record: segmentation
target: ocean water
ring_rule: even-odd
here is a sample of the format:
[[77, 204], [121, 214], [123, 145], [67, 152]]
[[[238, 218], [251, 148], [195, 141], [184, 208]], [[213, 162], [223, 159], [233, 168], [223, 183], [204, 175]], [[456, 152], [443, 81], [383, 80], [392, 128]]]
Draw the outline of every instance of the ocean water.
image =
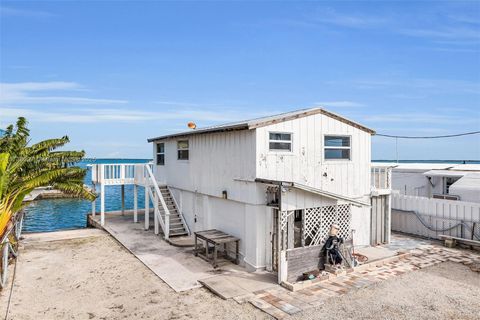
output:
[[[45, 200], [32, 201], [25, 209], [25, 214], [23, 232], [41, 232], [85, 228], [87, 221], [87, 214], [91, 212], [91, 202], [85, 200], [75, 199], [49, 199]], [[105, 207], [106, 211], [121, 210], [121, 186], [109, 186], [104, 189], [106, 194], [105, 201]], [[77, 164], [78, 166], [89, 169], [85, 179], [85, 184], [92, 187], [91, 174], [88, 164], [97, 163], [146, 163], [150, 160], [144, 159], [100, 159], [98, 160], [84, 161]], [[133, 185], [127, 185], [125, 188], [125, 205], [126, 209], [133, 209]], [[138, 197], [138, 208], [144, 209], [144, 192], [143, 188], [139, 188]], [[96, 200], [97, 213], [100, 209], [100, 201]]]
[[[41, 232], [72, 229], [82, 228], [86, 227], [86, 215], [91, 212], [91, 203], [85, 200], [71, 199], [52, 199], [46, 200], [33, 201], [25, 210], [26, 214], [24, 224], [24, 232]], [[106, 211], [121, 210], [121, 200], [120, 196], [121, 190], [121, 186], [110, 186], [105, 188], [106, 193], [105, 202]], [[79, 166], [88, 168], [87, 165], [93, 163], [145, 163], [150, 160], [145, 159], [101, 159], [97, 160], [87, 161], [78, 164]], [[399, 163], [417, 163], [421, 162], [428, 163], [446, 163], [459, 164], [465, 162], [458, 160], [403, 160]], [[125, 205], [126, 209], [133, 209], [133, 185], [129, 185], [125, 187]], [[138, 207], [144, 209], [144, 191], [140, 187], [138, 197]], [[89, 170], [84, 181], [86, 185], [91, 186], [91, 175]], [[397, 162], [392, 160], [376, 160], [373, 162]], [[480, 161], [473, 161], [469, 160], [464, 163], [473, 163], [480, 164]], [[100, 209], [99, 201], [96, 200], [97, 213]]]
[[[480, 160], [399, 160], [398, 163], [435, 163], [460, 164], [480, 164]], [[397, 161], [395, 160], [372, 160], [372, 162], [382, 162], [397, 163]]]

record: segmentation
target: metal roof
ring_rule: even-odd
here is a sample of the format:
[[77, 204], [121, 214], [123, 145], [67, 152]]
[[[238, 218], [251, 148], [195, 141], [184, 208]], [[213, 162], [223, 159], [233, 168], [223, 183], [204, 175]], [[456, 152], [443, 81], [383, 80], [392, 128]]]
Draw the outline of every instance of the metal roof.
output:
[[447, 170], [431, 170], [424, 173], [422, 174], [429, 177], [439, 177], [437, 176], [444, 177], [462, 177], [468, 173], [468, 172], [463, 171]]
[[219, 125], [172, 134], [148, 139], [147, 141], [150, 142], [172, 138], [187, 136], [197, 134], [218, 132], [240, 130], [254, 129], [260, 127], [282, 122], [304, 117], [320, 113], [350, 125], [374, 135], [375, 131], [358, 123], [336, 114], [321, 108], [311, 108], [309, 109], [303, 109], [280, 114], [264, 117]]
[[355, 199], [345, 196], [327, 191], [316, 188], [309, 186], [293, 182], [277, 180], [265, 179], [259, 178], [255, 178], [255, 182], [266, 184], [270, 184], [275, 185], [296, 188], [308, 192], [316, 194], [329, 198], [348, 202], [355, 206], [361, 207], [364, 206], [371, 206], [371, 204]]
[[[442, 170], [455, 171], [469, 171], [473, 172], [480, 171], [480, 164], [463, 164], [441, 163], [425, 163], [389, 163], [393, 165], [394, 171], [405, 171], [426, 172], [431, 170], [436, 171]], [[388, 163], [372, 162], [372, 166], [376, 166], [380, 164], [388, 164]]]
[[441, 163], [399, 163], [394, 167], [393, 171], [423, 171], [425, 172], [431, 170], [447, 170], [453, 167], [454, 165], [455, 164]]
[[465, 176], [458, 180], [453, 184], [450, 187], [456, 186], [453, 188], [459, 189], [480, 190], [480, 173], [467, 173]]
[[470, 171], [480, 171], [480, 164], [476, 164], [470, 163], [468, 164], [459, 164], [454, 166], [451, 170], [455, 170]]

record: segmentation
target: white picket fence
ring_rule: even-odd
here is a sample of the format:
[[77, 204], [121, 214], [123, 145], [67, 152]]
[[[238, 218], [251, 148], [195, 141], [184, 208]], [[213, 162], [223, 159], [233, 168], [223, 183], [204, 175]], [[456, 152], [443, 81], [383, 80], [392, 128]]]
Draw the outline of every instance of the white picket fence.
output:
[[431, 238], [438, 238], [438, 236], [443, 234], [462, 238], [479, 240], [480, 234], [480, 203], [476, 203], [411, 196], [394, 193], [392, 195], [392, 230], [421, 236]]

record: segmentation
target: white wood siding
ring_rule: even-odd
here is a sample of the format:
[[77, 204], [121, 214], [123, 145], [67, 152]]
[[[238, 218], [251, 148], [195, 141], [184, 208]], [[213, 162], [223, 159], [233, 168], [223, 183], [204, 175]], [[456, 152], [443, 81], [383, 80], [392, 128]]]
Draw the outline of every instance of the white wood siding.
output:
[[399, 191], [400, 194], [414, 196], [426, 197], [430, 197], [434, 194], [443, 194], [443, 177], [435, 176], [437, 177], [431, 177], [430, 183], [424, 172], [429, 170], [419, 171], [411, 171], [399, 170], [394, 168], [392, 171], [392, 189]]
[[[171, 139], [160, 141], [165, 143], [165, 166], [155, 166], [157, 179], [161, 182], [179, 189], [222, 198], [222, 191], [227, 190], [228, 199], [241, 202], [256, 204], [260, 204], [265, 202], [264, 196], [253, 181], [255, 177], [255, 130], [243, 130], [230, 132], [193, 135], [186, 138]], [[177, 160], [177, 144], [178, 140], [189, 140], [189, 160]], [[156, 145], [154, 142], [153, 147], [155, 152]]]
[[[362, 197], [370, 194], [371, 134], [342, 122], [321, 114], [311, 116], [288, 121], [263, 127], [257, 129], [257, 159], [256, 163], [257, 169], [257, 177], [267, 179], [297, 182], [320, 189], [351, 197]], [[343, 135], [351, 137], [351, 160], [324, 160], [324, 135]], [[292, 152], [281, 152], [269, 151], [269, 132], [288, 132], [293, 134]]]
[[282, 193], [281, 199], [282, 203], [282, 210], [295, 210], [325, 206], [336, 205], [337, 201], [336, 200], [311, 193], [301, 190], [291, 188], [287, 191]]

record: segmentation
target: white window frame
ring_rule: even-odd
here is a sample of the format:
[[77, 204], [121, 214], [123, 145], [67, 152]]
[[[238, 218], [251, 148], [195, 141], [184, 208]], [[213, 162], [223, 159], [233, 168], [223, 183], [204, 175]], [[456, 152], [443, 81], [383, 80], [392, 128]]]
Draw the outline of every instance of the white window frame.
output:
[[[165, 165], [165, 143], [163, 142], [156, 144], [156, 165], [163, 166]], [[163, 155], [163, 164], [159, 164], [158, 161], [158, 157], [161, 155]], [[163, 144], [163, 152], [158, 152], [159, 145]]]
[[[182, 140], [177, 140], [177, 160], [180, 161], [189, 161], [190, 156], [189, 147], [189, 140], [187, 139], [180, 139]], [[187, 159], [180, 159], [179, 156], [179, 151], [186, 151], [184, 150], [188, 151], [188, 155]], [[179, 148], [179, 142], [184, 142], [182, 141], [186, 141], [188, 145], [188, 147], [186, 148]]]
[[[268, 134], [268, 148], [269, 152], [273, 152], [277, 153], [281, 152], [288, 153], [292, 153], [293, 151], [293, 133], [289, 132], [273, 131], [269, 131]], [[289, 150], [281, 149], [271, 149], [269, 144], [273, 142], [274, 143], [288, 143], [290, 144], [290, 148]], [[290, 136], [290, 140], [274, 140], [270, 139], [270, 134], [289, 134]]]
[[[352, 136], [350, 135], [329, 134], [324, 134], [323, 141], [323, 157], [325, 161], [340, 161], [342, 162], [347, 161], [351, 161], [352, 159]], [[347, 149], [350, 150], [348, 159], [338, 158], [331, 159], [326, 157], [326, 149], [345, 150]], [[325, 142], [326, 138], [327, 137], [350, 138], [349, 139], [349, 146], [326, 146]]]

